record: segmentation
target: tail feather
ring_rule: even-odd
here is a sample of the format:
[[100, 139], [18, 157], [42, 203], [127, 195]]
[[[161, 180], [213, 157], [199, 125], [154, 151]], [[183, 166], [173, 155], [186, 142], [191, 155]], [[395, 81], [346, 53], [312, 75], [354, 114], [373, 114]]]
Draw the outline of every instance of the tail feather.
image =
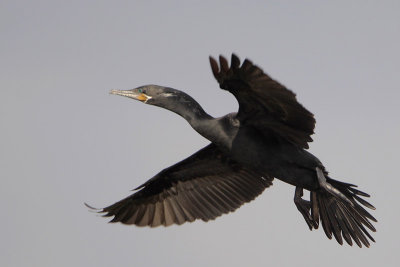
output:
[[[320, 220], [327, 238], [331, 239], [333, 235], [339, 244], [343, 245], [343, 238], [350, 246], [354, 242], [360, 247], [364, 246], [369, 247], [371, 241], [376, 242], [366, 228], [373, 232], [377, 231], [370, 221], [378, 222], [364, 207], [375, 210], [375, 207], [360, 197], [369, 197], [369, 195], [359, 190], [355, 189], [356, 185], [341, 182], [327, 177], [327, 182], [341, 193], [336, 194], [322, 190], [311, 193], [310, 199], [311, 203], [311, 215], [317, 226]], [[343, 194], [347, 198], [343, 199]]]

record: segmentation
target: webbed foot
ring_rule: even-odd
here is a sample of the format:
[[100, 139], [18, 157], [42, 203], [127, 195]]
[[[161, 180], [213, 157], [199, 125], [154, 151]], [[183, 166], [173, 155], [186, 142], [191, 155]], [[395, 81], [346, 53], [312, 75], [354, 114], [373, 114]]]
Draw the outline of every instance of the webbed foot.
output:
[[318, 224], [315, 220], [314, 221], [310, 212], [311, 208], [311, 202], [307, 200], [302, 199], [303, 193], [303, 188], [299, 187], [296, 187], [294, 198], [294, 202], [297, 208], [304, 218], [310, 230], [314, 229], [313, 228], [317, 229], [318, 228]]

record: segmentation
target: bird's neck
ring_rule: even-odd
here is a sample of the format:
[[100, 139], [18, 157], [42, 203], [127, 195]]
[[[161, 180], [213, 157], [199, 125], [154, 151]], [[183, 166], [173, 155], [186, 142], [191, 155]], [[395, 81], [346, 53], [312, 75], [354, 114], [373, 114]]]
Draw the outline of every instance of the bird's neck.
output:
[[186, 107], [182, 113], [176, 112], [188, 121], [192, 128], [205, 138], [222, 148], [230, 149], [231, 142], [230, 133], [234, 133], [235, 131], [233, 128], [232, 131], [225, 132], [232, 126], [225, 120], [218, 119], [211, 116], [204, 111], [200, 105], [196, 102], [190, 102], [190, 108]]
[[180, 99], [181, 100], [174, 104], [174, 106], [169, 108], [172, 111], [184, 118], [194, 129], [200, 133], [199, 131], [207, 125], [206, 121], [211, 121], [215, 119], [203, 110], [200, 104], [190, 97], [190, 100], [185, 97]]
[[[176, 92], [177, 90], [169, 96], [159, 99], [159, 102], [154, 103], [154, 104], [171, 111], [183, 117], [191, 126], [195, 130], [201, 135], [210, 141], [222, 147], [229, 147], [233, 136], [238, 128], [229, 121], [230, 116], [225, 116], [222, 118], [215, 118], [206, 113], [199, 103], [190, 96], [182, 91]], [[168, 97], [174, 97], [172, 99]]]
[[191, 126], [195, 130], [201, 135], [207, 139], [213, 142], [215, 138], [213, 134], [214, 133], [217, 120], [204, 111], [198, 102], [188, 95], [182, 92], [178, 101], [170, 102], [163, 104], [163, 107], [168, 109], [179, 115], [185, 119]]

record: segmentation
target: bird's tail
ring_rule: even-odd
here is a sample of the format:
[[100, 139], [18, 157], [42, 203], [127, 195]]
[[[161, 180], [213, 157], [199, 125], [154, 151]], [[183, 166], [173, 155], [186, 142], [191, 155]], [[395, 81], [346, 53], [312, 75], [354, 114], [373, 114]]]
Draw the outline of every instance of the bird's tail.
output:
[[367, 248], [370, 245], [369, 240], [376, 242], [366, 229], [367, 228], [375, 233], [376, 230], [370, 221], [378, 222], [369, 212], [365, 210], [363, 206], [374, 210], [375, 207], [360, 197], [369, 197], [368, 194], [356, 189], [356, 185], [345, 183], [326, 177], [327, 186], [331, 187], [327, 190], [322, 189], [310, 192], [311, 210], [311, 216], [314, 222], [314, 228], [318, 228], [319, 222], [320, 221], [327, 237], [331, 239], [333, 234], [338, 243], [343, 244], [343, 239], [350, 245], [354, 242], [361, 248], [363, 243]]

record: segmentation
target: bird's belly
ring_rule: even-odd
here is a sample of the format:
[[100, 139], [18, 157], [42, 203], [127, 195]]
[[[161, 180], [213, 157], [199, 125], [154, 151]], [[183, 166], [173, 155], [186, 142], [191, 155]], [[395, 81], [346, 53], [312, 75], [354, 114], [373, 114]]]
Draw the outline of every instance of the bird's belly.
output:
[[263, 171], [267, 174], [290, 184], [308, 189], [316, 189], [318, 186], [317, 178], [315, 168], [322, 165], [316, 157], [305, 151], [291, 145], [284, 145], [271, 142], [269, 143], [253, 136], [252, 139], [244, 138], [237, 136], [230, 147], [230, 155], [234, 160], [252, 168]]

